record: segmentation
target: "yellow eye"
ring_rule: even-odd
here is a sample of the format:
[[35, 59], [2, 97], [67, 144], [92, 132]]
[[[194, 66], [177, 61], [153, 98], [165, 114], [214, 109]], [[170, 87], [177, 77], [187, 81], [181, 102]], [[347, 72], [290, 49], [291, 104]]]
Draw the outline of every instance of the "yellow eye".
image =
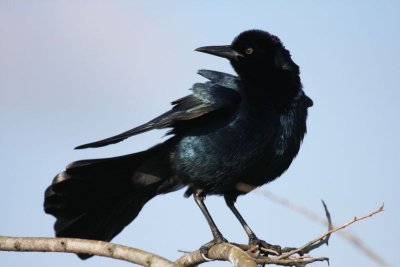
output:
[[250, 47], [246, 49], [245, 52], [247, 54], [252, 54], [253, 52], [253, 48]]

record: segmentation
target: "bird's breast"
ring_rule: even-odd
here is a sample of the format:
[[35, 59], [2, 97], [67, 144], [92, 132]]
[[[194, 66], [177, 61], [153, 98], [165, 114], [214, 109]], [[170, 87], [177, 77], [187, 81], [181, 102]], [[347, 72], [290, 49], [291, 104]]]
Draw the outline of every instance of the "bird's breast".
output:
[[[261, 158], [269, 142], [269, 134], [271, 126], [271, 121], [266, 120], [262, 121], [244, 116], [238, 115], [221, 127], [210, 132], [198, 134], [194, 132], [182, 137], [177, 147], [175, 155], [176, 169], [186, 183], [191, 184], [201, 183], [201, 187], [223, 188], [227, 188], [232, 185], [232, 181], [245, 172], [248, 167]], [[215, 191], [213, 188], [208, 191]]]
[[284, 114], [271, 113], [267, 112], [261, 116], [251, 116], [245, 113], [240, 114], [229, 120], [222, 126], [211, 131], [198, 133], [194, 131], [182, 137], [177, 147], [174, 160], [177, 173], [186, 184], [193, 187], [199, 187], [205, 190], [210, 194], [225, 194], [230, 191], [235, 191], [235, 184], [242, 183], [259, 186], [273, 180], [278, 177], [287, 169], [298, 152], [306, 130], [306, 123], [307, 112], [306, 108], [300, 106]]

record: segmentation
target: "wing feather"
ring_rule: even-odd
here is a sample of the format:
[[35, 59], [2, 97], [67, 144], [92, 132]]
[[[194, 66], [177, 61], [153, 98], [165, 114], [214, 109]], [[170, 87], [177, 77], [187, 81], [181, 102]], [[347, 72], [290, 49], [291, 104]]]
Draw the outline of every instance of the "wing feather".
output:
[[[75, 149], [79, 149], [100, 147], [112, 144], [117, 143], [129, 137], [154, 129], [173, 128], [177, 122], [181, 123], [185, 121], [191, 120], [213, 112], [218, 110], [231, 109], [237, 106], [240, 101], [240, 96], [235, 88], [233, 80], [235, 76], [218, 72], [208, 71], [202, 70], [201, 75], [212, 80], [205, 83], [195, 83], [191, 89], [193, 92], [192, 94], [179, 99], [172, 102], [173, 108], [169, 111], [144, 124], [122, 133], [102, 140], [82, 145], [75, 148]], [[223, 85], [230, 85], [226, 87]]]

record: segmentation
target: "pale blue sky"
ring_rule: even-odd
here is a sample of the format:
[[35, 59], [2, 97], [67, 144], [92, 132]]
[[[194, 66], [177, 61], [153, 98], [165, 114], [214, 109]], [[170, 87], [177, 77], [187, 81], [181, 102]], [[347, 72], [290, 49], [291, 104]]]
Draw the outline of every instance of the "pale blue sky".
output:
[[[43, 192], [54, 176], [70, 162], [78, 159], [114, 156], [138, 151], [160, 142], [163, 132], [155, 131], [106, 148], [73, 151], [74, 146], [116, 134], [144, 122], [169, 109], [169, 102], [187, 94], [191, 84], [204, 80], [195, 71], [204, 68], [233, 73], [226, 60], [192, 51], [199, 46], [227, 44], [241, 31], [253, 28], [266, 30], [280, 37], [301, 69], [301, 76], [305, 91], [315, 101], [308, 120], [309, 132], [297, 158], [289, 170], [279, 179], [264, 188], [323, 215], [320, 199], [324, 199], [330, 208], [334, 222], [338, 224], [376, 208], [384, 201], [386, 212], [352, 226], [351, 230], [394, 266], [400, 248], [398, 227], [400, 223], [399, 169], [400, 131], [399, 121], [400, 33], [400, 3], [396, 1], [220, 1], [91, 1], [14, 1], [0, 0], [0, 235], [29, 236], [52, 236], [53, 217], [44, 214], [42, 208]], [[207, 224], [192, 199], [184, 199], [182, 191], [153, 199], [147, 204], [138, 218], [113, 241], [157, 253], [168, 258], [177, 258], [180, 250], [194, 250], [211, 239]], [[253, 193], [238, 199], [237, 206], [257, 234], [271, 243], [294, 246], [300, 245], [322, 233], [325, 229]], [[33, 253], [0, 253], [0, 266], [131, 266], [99, 257], [83, 262], [73, 255]], [[375, 266], [372, 262], [339, 237], [333, 236], [329, 246], [313, 253], [331, 257], [331, 266]], [[240, 226], [219, 197], [209, 197], [206, 202], [218, 225], [229, 241], [248, 242]], [[222, 263], [211, 263], [204, 266], [230, 266]]]

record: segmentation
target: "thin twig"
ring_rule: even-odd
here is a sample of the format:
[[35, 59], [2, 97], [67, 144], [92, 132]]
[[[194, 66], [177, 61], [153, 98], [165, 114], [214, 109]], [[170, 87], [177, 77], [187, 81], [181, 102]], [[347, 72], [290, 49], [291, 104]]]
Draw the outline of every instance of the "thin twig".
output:
[[361, 217], [355, 217], [350, 221], [338, 227], [336, 227], [328, 231], [322, 235], [308, 242], [302, 246], [290, 252], [283, 254], [277, 258], [279, 259], [283, 259], [287, 258], [292, 255], [300, 252], [300, 253], [315, 243], [325, 238], [331, 234], [344, 228], [356, 222], [372, 216], [384, 210], [384, 206], [382, 203], [382, 206], [376, 210], [365, 215]]
[[[325, 244], [328, 245], [330, 234], [327, 235], [327, 236], [321, 239], [317, 242], [315, 244], [311, 245], [303, 250], [302, 253], [308, 253], [313, 250]], [[330, 213], [325, 202], [322, 199], [321, 201], [322, 203], [324, 208], [326, 217], [327, 217], [328, 227], [328, 231], [331, 231], [333, 228], [333, 226]]]
[[329, 260], [327, 257], [323, 257], [313, 258], [314, 257], [306, 258], [300, 258], [302, 257], [295, 258], [283, 259], [279, 259], [276, 257], [264, 257], [261, 259], [256, 259], [255, 261], [259, 264], [272, 264], [284, 266], [297, 266], [302, 267], [306, 265], [314, 262], [318, 262], [325, 261], [329, 262]]
[[[255, 190], [254, 192], [258, 193], [267, 198], [271, 201], [285, 207], [306, 217], [313, 221], [325, 225], [329, 224], [324, 218], [309, 210], [292, 202], [287, 199], [280, 196], [276, 195], [271, 192], [267, 190]], [[390, 267], [390, 265], [372, 249], [365, 244], [359, 237], [345, 230], [336, 233], [357, 248], [362, 251], [365, 255], [375, 262], [381, 267]]]

